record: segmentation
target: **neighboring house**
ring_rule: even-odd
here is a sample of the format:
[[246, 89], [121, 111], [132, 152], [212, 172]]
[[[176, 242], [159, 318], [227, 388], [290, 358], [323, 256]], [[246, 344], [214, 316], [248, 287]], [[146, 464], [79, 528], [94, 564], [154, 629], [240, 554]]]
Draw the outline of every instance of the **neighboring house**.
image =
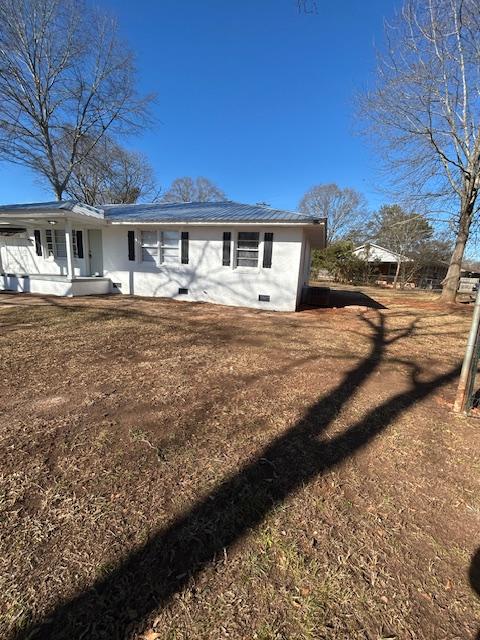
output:
[[[391, 286], [395, 280], [396, 273], [399, 273], [399, 265], [404, 264], [407, 268], [407, 273], [409, 263], [414, 267], [413, 260], [410, 258], [373, 243], [365, 243], [352, 251], [358, 257], [374, 264], [377, 276], [377, 282], [386, 286]], [[441, 287], [441, 283], [446, 275], [449, 265], [438, 262], [436, 263], [421, 265], [421, 267], [416, 269], [412, 269], [410, 274], [408, 274], [406, 286], [413, 287], [419, 287], [429, 289]]]
[[472, 294], [477, 291], [478, 286], [480, 282], [480, 263], [475, 261], [467, 261], [462, 262], [460, 283], [459, 284], [459, 293], [467, 293]]
[[395, 278], [399, 273], [399, 265], [411, 260], [407, 257], [373, 243], [366, 243], [353, 249], [353, 254], [359, 258], [375, 265], [375, 270], [378, 284], [389, 285], [393, 284]]
[[117, 293], [167, 297], [285, 311], [295, 310], [300, 302], [303, 287], [308, 284], [311, 249], [326, 247], [326, 220], [258, 205], [253, 206], [231, 202], [199, 203], [178, 203], [89, 206], [73, 201], [0, 206], [0, 289], [63, 296]]

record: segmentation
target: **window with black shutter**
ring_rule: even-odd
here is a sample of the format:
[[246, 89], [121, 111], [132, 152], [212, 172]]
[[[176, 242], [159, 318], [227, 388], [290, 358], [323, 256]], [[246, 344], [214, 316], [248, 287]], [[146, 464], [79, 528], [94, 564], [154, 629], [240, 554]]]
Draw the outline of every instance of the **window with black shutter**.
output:
[[34, 230], [35, 251], [37, 256], [42, 256], [41, 234], [40, 230]]
[[272, 264], [272, 259], [273, 237], [273, 233], [267, 232], [264, 235], [264, 245], [263, 264], [263, 268], [271, 268]]
[[184, 264], [188, 264], [189, 260], [189, 233], [187, 232], [181, 232], [181, 263]]
[[135, 261], [135, 233], [133, 230], [129, 231], [128, 232], [128, 257], [129, 261]]
[[223, 232], [223, 260], [222, 262], [223, 266], [230, 266], [231, 262], [231, 232]]

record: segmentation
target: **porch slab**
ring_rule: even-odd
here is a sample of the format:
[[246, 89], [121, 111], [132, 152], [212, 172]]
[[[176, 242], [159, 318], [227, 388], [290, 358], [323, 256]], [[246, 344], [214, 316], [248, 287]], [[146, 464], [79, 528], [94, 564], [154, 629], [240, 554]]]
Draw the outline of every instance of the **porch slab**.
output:
[[70, 297], [92, 295], [102, 295], [111, 293], [111, 281], [109, 278], [97, 277], [79, 277], [71, 279], [64, 276], [53, 274], [3, 274], [0, 278], [0, 291], [37, 294]]

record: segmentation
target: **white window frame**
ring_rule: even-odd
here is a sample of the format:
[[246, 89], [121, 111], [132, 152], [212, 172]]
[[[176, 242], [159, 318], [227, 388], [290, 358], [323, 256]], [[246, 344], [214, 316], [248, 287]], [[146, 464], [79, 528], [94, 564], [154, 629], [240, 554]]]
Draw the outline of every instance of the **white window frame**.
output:
[[[164, 229], [160, 230], [150, 229], [138, 229], [139, 258], [140, 263], [147, 266], [155, 264], [157, 266], [164, 265], [181, 264], [181, 248], [180, 244], [181, 240], [181, 231], [177, 229]], [[156, 254], [154, 262], [143, 260], [143, 248], [153, 249], [156, 249]], [[156, 233], [156, 244], [144, 244], [142, 236], [143, 232]], [[164, 239], [164, 234], [169, 232], [177, 234], [177, 241], [176, 245], [166, 245]], [[177, 252], [175, 262], [171, 261], [165, 263], [165, 249], [173, 249], [175, 248]]]
[[[234, 236], [234, 245], [232, 265], [233, 269], [253, 273], [260, 270], [260, 266], [263, 261], [263, 235], [261, 229], [250, 229], [246, 228], [236, 230]], [[257, 253], [257, 263], [255, 266], [239, 265], [238, 262], [239, 240], [239, 235], [242, 233], [256, 233], [258, 236], [258, 242], [257, 249], [250, 250]], [[250, 251], [247, 249], [240, 249], [243, 251]]]
[[[47, 228], [44, 232], [44, 255], [46, 259], [65, 260], [68, 258], [65, 256], [58, 256], [58, 247], [60, 244], [65, 245], [65, 254], [66, 252], [66, 237], [64, 242], [58, 242], [56, 235], [59, 233], [63, 233], [65, 237], [65, 229]], [[77, 230], [72, 230], [72, 242], [73, 258], [76, 260], [81, 259], [78, 257], [77, 234]], [[51, 233], [51, 241], [47, 238]]]

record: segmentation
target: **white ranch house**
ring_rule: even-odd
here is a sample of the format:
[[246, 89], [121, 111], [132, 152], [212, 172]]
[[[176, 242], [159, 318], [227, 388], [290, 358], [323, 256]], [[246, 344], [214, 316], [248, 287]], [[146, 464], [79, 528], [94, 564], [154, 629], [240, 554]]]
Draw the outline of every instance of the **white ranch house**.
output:
[[294, 311], [300, 303], [303, 287], [308, 284], [311, 249], [326, 247], [326, 221], [293, 212], [277, 210], [261, 205], [248, 205], [231, 202], [106, 205], [93, 207], [74, 201], [4, 205], [0, 207], [0, 290], [64, 296], [93, 295], [114, 293], [145, 296], [157, 296], [284, 311]]

